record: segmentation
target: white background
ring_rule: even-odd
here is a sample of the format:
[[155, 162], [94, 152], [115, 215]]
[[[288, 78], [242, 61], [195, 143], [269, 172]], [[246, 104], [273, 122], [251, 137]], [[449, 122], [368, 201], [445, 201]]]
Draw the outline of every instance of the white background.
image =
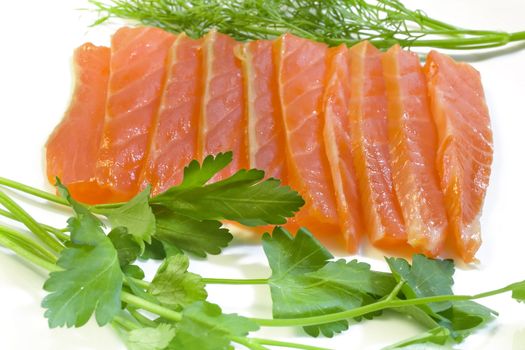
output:
[[[107, 44], [115, 26], [87, 27], [95, 18], [91, 13], [77, 10], [88, 6], [85, 1], [49, 1], [26, 0], [3, 2], [0, 24], [0, 175], [42, 188], [52, 190], [45, 181], [43, 171], [43, 146], [49, 134], [61, 118], [68, 104], [72, 86], [71, 71], [71, 57], [74, 48], [89, 40], [97, 44]], [[484, 242], [478, 254], [480, 264], [461, 268], [456, 274], [455, 293], [468, 294], [496, 288], [525, 278], [525, 232], [523, 222], [525, 214], [524, 156], [525, 150], [525, 45], [520, 50], [507, 48], [505, 55], [462, 53], [461, 59], [469, 61], [481, 72], [492, 119], [495, 147], [493, 171], [482, 220]], [[99, 329], [94, 322], [81, 329], [48, 329], [39, 304], [44, 294], [41, 289], [45, 275], [0, 249], [0, 349], [11, 350], [39, 349], [44, 350], [125, 349], [124, 345], [110, 327]], [[525, 30], [525, 0], [425, 0], [405, 2], [423, 8], [429, 15], [466, 27], [514, 31]], [[387, 313], [385, 317], [352, 326], [349, 330], [333, 339], [310, 339], [298, 330], [282, 329], [265, 329], [257, 335], [272, 338], [288, 338], [305, 343], [339, 349], [376, 349], [420, 332], [417, 325]], [[499, 311], [501, 316], [485, 330], [473, 336], [458, 349], [525, 349], [525, 305], [514, 302], [508, 294], [484, 300], [486, 305]], [[259, 244], [239, 239], [223, 256], [193, 262], [190, 269], [207, 277], [267, 277], [269, 272]], [[210, 301], [219, 303], [225, 311], [270, 318], [271, 303], [266, 286], [209, 286]], [[25, 200], [25, 206], [41, 220], [61, 227], [65, 225], [63, 216], [50, 214], [41, 210], [41, 204]], [[358, 258], [369, 262], [377, 269], [386, 269], [379, 252], [366, 248]], [[152, 265], [147, 265], [150, 273], [156, 268]]]

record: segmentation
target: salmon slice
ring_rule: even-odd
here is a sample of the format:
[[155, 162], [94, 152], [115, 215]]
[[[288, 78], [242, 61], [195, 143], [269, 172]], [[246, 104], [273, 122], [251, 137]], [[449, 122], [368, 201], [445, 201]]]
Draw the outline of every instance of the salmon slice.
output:
[[395, 190], [401, 209], [406, 228], [408, 243], [418, 251], [430, 256], [437, 256], [445, 242], [447, 226], [447, 220], [443, 196], [440, 186], [436, 168], [437, 132], [431, 114], [427, 94], [426, 79], [417, 55], [411, 52], [402, 50], [399, 45], [395, 45], [384, 54], [382, 62], [388, 101], [388, 133], [390, 145], [390, 156], [393, 182]]
[[338, 47], [329, 49], [328, 77], [326, 83], [323, 101], [323, 111], [324, 119], [323, 140], [325, 145], [335, 192], [338, 216], [348, 251], [355, 252], [358, 248], [359, 238], [364, 231], [362, 220], [356, 175], [352, 157], [351, 146], [352, 142], [348, 117], [351, 89], [348, 57], [348, 50], [346, 46], [342, 45]]
[[113, 35], [112, 39], [110, 73], [105, 122], [97, 166], [97, 178], [99, 182], [110, 187], [113, 193], [111, 201], [121, 201], [128, 200], [139, 191], [139, 180], [145, 161], [150, 141], [150, 130], [155, 123], [164, 83], [166, 61], [169, 50], [175, 39], [175, 36], [159, 29], [148, 27], [138, 27], [136, 28], [121, 28]]
[[167, 63], [167, 75], [160, 106], [157, 123], [153, 127], [153, 136], [148, 155], [147, 165], [143, 175], [143, 185], [150, 182], [153, 194], [158, 194], [181, 182], [184, 168], [189, 162], [197, 157], [198, 122], [200, 113], [200, 99], [202, 87], [202, 52], [201, 48], [202, 40], [194, 40], [181, 33], [171, 47]]
[[202, 104], [199, 123], [200, 128], [198, 146], [198, 156], [200, 160], [209, 155], [233, 150], [233, 161], [212, 180], [216, 181], [231, 175], [240, 169], [248, 167], [248, 158], [246, 150], [246, 125], [244, 109], [244, 102], [243, 83], [241, 63], [234, 53], [237, 43], [232, 37], [211, 30], [204, 38], [203, 44], [204, 82]]
[[462, 259], [467, 262], [472, 262], [481, 243], [480, 220], [481, 211], [489, 180], [493, 155], [493, 142], [489, 116], [479, 73], [468, 64], [455, 62], [452, 58], [433, 51], [429, 53], [424, 69], [427, 79], [431, 108], [438, 134], [437, 166], [444, 195], [449, 222], [457, 250]]
[[57, 176], [68, 186], [71, 193], [75, 198], [84, 202], [91, 203], [104, 200], [109, 194], [108, 190], [98, 185], [95, 174], [97, 157], [102, 134], [105, 112], [105, 105], [109, 75], [110, 57], [110, 48], [94, 46], [89, 42], [74, 50], [74, 64], [76, 80], [72, 100], [69, 107], [62, 121], [55, 129], [47, 141], [46, 148], [47, 175], [50, 183], [54, 184]]
[[295, 218], [298, 223], [309, 228], [319, 236], [324, 234], [333, 235], [340, 232], [330, 168], [322, 140], [323, 136], [322, 103], [325, 78], [327, 67], [327, 53], [328, 49], [326, 45], [286, 34], [282, 36], [274, 42], [274, 51], [282, 116], [284, 122], [285, 142], [283, 146], [286, 150], [288, 182], [290, 186], [299, 191], [305, 200], [305, 204]]
[[245, 104], [247, 120], [248, 153], [249, 167], [264, 170], [267, 177], [272, 177], [280, 179], [285, 182], [286, 161], [284, 147], [284, 133], [280, 108], [276, 76], [272, 50], [273, 42], [268, 40], [258, 40], [238, 46], [237, 54], [242, 62], [245, 93]]
[[350, 71], [351, 95], [349, 108], [350, 128], [352, 139], [352, 152], [359, 186], [366, 229], [371, 242], [375, 245], [389, 248], [406, 244], [407, 237], [399, 204], [393, 187], [392, 172], [390, 166], [387, 119], [387, 102], [381, 60], [383, 54], [367, 41], [354, 45], [349, 51], [350, 59]]

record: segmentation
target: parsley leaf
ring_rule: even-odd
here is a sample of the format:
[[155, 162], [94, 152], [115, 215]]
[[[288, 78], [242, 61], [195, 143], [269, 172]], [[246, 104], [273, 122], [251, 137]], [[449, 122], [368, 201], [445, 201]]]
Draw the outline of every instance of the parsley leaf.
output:
[[117, 227], [122, 226], [127, 228], [129, 234], [132, 235], [140, 246], [142, 251], [144, 248], [144, 242], [151, 243], [152, 236], [155, 232], [155, 217], [149, 204], [150, 187], [148, 187], [133, 198], [120, 207], [102, 210], [102, 212], [108, 219], [112, 227]]
[[[418, 254], [413, 256], [412, 266], [405, 260], [401, 258], [387, 258], [386, 260], [396, 279], [405, 281], [406, 282], [402, 289], [403, 294], [408, 298], [425, 297], [440, 295], [453, 295], [452, 291], [454, 268], [454, 264], [452, 260], [447, 260], [429, 259], [422, 255]], [[436, 313], [447, 309], [451, 307], [451, 302], [442, 302], [438, 303], [431, 303], [427, 306], [432, 312]]]
[[224, 167], [226, 160], [231, 161], [231, 153], [224, 155], [219, 155], [215, 157], [207, 157], [200, 169], [194, 161], [185, 170], [183, 182], [154, 197], [150, 200], [151, 204], [167, 208], [176, 213], [190, 217], [196, 220], [230, 220], [251, 226], [271, 224], [284, 224], [287, 218], [293, 216], [304, 203], [299, 194], [287, 186], [281, 186], [280, 181], [272, 178], [264, 180], [264, 172], [260, 170], [241, 170], [229, 177], [220, 181], [209, 184], [205, 184], [214, 174]]
[[209, 154], [203, 161], [201, 167], [197, 160], [191, 161], [185, 169], [182, 183], [177, 187], [182, 188], [187, 188], [200, 187], [204, 185], [231, 162], [233, 158], [233, 153], [231, 152], [219, 153], [214, 156]]
[[222, 223], [214, 220], [196, 220], [192, 218], [175, 213], [165, 208], [154, 208], [156, 219], [156, 231], [155, 238], [163, 242], [164, 255], [173, 246], [201, 257], [205, 257], [207, 253], [210, 254], [220, 254], [222, 248], [227, 246], [233, 238], [228, 229], [222, 227]]
[[[383, 294], [393, 283], [392, 279], [388, 279], [382, 282], [385, 286], [374, 285], [373, 280], [376, 276], [370, 272], [368, 265], [355, 262], [346, 263], [345, 261], [329, 262], [333, 257], [306, 229], [300, 229], [294, 237], [287, 231], [282, 228], [275, 228], [271, 236], [267, 233], [263, 237], [263, 247], [272, 271], [269, 283], [273, 304], [273, 314], [275, 318], [292, 318], [313, 316], [337, 312], [354, 308], [373, 300], [367, 293], [376, 294]], [[303, 327], [309, 335], [316, 336], [320, 334], [330, 337], [348, 328], [348, 323], [345, 319], [336, 322], [315, 326]], [[382, 281], [382, 274], [376, 281]]]
[[130, 350], [162, 350], [167, 348], [172, 340], [175, 336], [175, 330], [170, 324], [159, 324], [156, 328], [150, 327], [141, 328], [133, 330], [127, 333], [126, 342]]
[[176, 335], [169, 348], [173, 350], [178, 349], [221, 350], [232, 350], [231, 343], [233, 337], [244, 337], [250, 332], [258, 330], [259, 326], [249, 319], [233, 314], [223, 314], [219, 306], [206, 302], [200, 301], [192, 304], [184, 309], [182, 320], [176, 325]]
[[64, 271], [52, 272], [44, 285], [44, 289], [51, 293], [43, 300], [42, 305], [46, 310], [45, 315], [49, 320], [50, 328], [61, 326], [79, 327], [85, 324], [94, 312], [98, 324], [102, 326], [110, 322], [115, 314], [120, 311], [120, 294], [122, 287], [123, 277], [120, 267], [117, 252], [108, 239], [100, 241], [96, 246], [75, 246], [64, 249], [56, 265], [65, 269]]
[[389, 294], [395, 286], [396, 282], [392, 275], [388, 273], [376, 272], [370, 270], [370, 265], [356, 260], [348, 261], [342, 259], [332, 262], [328, 262], [325, 266], [318, 270], [309, 274], [308, 277], [315, 279], [324, 284], [335, 284], [362, 293], [367, 293], [375, 296], [379, 298]]
[[56, 184], [61, 195], [69, 201], [75, 212], [76, 216], [69, 219], [68, 223], [71, 234], [71, 245], [62, 252], [56, 264], [65, 270], [51, 273], [43, 288], [50, 293], [42, 302], [42, 306], [47, 309], [45, 313], [51, 328], [60, 326], [79, 327], [85, 324], [94, 312], [97, 323], [101, 326], [110, 322], [115, 314], [120, 311], [120, 293], [122, 288], [123, 276], [119, 262], [118, 254], [110, 239], [104, 234], [102, 222], [96, 217], [84, 206], [72, 199], [68, 191], [58, 180]]
[[168, 307], [176, 309], [180, 309], [198, 300], [204, 300], [208, 297], [205, 288], [205, 284], [200, 276], [196, 274], [187, 271], [189, 264], [189, 260], [187, 256], [179, 254], [167, 258], [163, 264], [159, 268], [150, 285], [149, 292], [152, 295], [162, 304]]
[[130, 235], [125, 227], [115, 227], [108, 235], [108, 237], [117, 251], [120, 266], [123, 267], [127, 266], [133, 262], [137, 259], [140, 253], [141, 249], [139, 245], [131, 235]]
[[489, 322], [493, 320], [496, 313], [492, 310], [482, 305], [472, 301], [453, 301], [451, 308], [440, 313], [440, 315], [444, 316], [447, 320], [439, 322], [442, 326], [449, 328], [451, 332], [451, 336], [456, 342], [460, 342], [476, 330], [484, 326]]
[[[414, 255], [412, 266], [405, 259], [387, 258], [388, 263], [396, 279], [405, 281], [402, 291], [405, 297], [409, 299], [442, 295], [452, 295], [454, 263], [450, 260], [429, 259], [422, 255]], [[494, 318], [494, 312], [484, 306], [472, 301], [455, 301], [451, 302], [432, 303], [417, 306], [438, 323], [449, 330], [450, 339], [456, 342], [460, 342], [475, 330], [489, 322]]]
[[73, 199], [66, 187], [62, 184], [58, 178], [56, 180], [56, 186], [60, 195], [68, 201], [72, 207], [75, 213], [75, 217], [68, 218], [68, 229], [71, 234], [71, 240], [74, 244], [85, 245], [91, 245], [93, 246], [106, 239], [106, 236], [102, 228], [104, 227], [103, 223], [83, 205]]

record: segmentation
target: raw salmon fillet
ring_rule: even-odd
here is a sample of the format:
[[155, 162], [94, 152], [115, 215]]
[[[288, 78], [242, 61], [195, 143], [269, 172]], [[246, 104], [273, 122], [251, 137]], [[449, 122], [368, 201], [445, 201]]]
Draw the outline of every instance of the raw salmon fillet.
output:
[[352, 139], [352, 151], [359, 187], [366, 229], [371, 242], [375, 245], [388, 248], [405, 244], [407, 237], [401, 212], [393, 185], [388, 138], [387, 115], [387, 103], [381, 58], [383, 54], [371, 44], [365, 41], [352, 47], [349, 51], [350, 57], [350, 69], [351, 95], [349, 108], [350, 128]]
[[349, 107], [351, 90], [350, 85], [349, 61], [348, 50], [346, 46], [342, 45], [338, 47], [329, 49], [328, 57], [328, 72], [323, 99], [323, 113], [324, 119], [323, 136], [334, 187], [339, 220], [348, 251], [353, 252], [357, 251], [360, 237], [364, 231], [361, 216], [360, 201], [356, 175], [351, 152], [352, 137], [350, 133], [349, 118]]
[[165, 86], [162, 95], [157, 122], [153, 127], [153, 135], [148, 154], [147, 164], [143, 178], [144, 183], [151, 183], [153, 194], [158, 194], [181, 182], [184, 168], [189, 162], [197, 157], [198, 120], [199, 120], [202, 90], [202, 52], [201, 48], [202, 40], [194, 40], [181, 33], [171, 47], [167, 63], [167, 74]]
[[69, 107], [62, 121], [55, 129], [49, 138], [46, 147], [47, 175], [50, 183], [54, 184], [57, 176], [68, 187], [74, 197], [88, 203], [104, 201], [110, 193], [97, 183], [95, 174], [98, 152], [101, 139], [105, 113], [105, 105], [109, 75], [110, 57], [110, 48], [94, 46], [90, 43], [86, 43], [75, 50], [74, 57], [74, 64], [76, 81], [72, 99]]
[[328, 49], [326, 45], [286, 34], [277, 39], [274, 44], [274, 51], [276, 66], [280, 101], [285, 133], [285, 147], [287, 154], [287, 162], [288, 184], [301, 193], [306, 203], [294, 219], [301, 225], [308, 227], [318, 235], [328, 234], [334, 237], [340, 232], [333, 186], [330, 172], [330, 168], [322, 140], [323, 136], [322, 103], [327, 67], [327, 55]]
[[416, 54], [402, 49], [397, 45], [389, 49], [383, 56], [383, 71], [385, 79], [388, 103], [388, 131], [393, 182], [405, 224], [408, 243], [419, 252], [423, 252], [430, 256], [437, 256], [441, 250], [447, 234], [447, 220], [443, 196], [440, 186], [436, 167], [437, 133], [431, 114], [427, 94], [426, 79], [418, 58]]
[[128, 200], [139, 191], [139, 180], [145, 161], [150, 141], [150, 129], [155, 123], [164, 84], [166, 61], [169, 50], [175, 39], [175, 36], [157, 28], [145, 27], [121, 28], [112, 37], [110, 72], [105, 122], [102, 141], [97, 166], [97, 178], [100, 183], [112, 188], [113, 194], [110, 201], [121, 201]]
[[486, 191], [489, 181], [493, 152], [493, 143], [489, 117], [479, 73], [468, 64], [455, 62], [452, 58], [433, 51], [429, 53], [424, 69], [427, 79], [432, 113], [438, 132], [437, 166], [439, 174], [450, 226], [458, 252], [465, 262], [472, 262], [481, 242], [480, 224], [479, 220]]
[[237, 53], [242, 62], [245, 94], [245, 104], [247, 120], [248, 153], [249, 167], [265, 170], [266, 177], [273, 177], [285, 181], [286, 161], [284, 147], [284, 133], [278, 93], [277, 82], [275, 74], [275, 66], [272, 52], [273, 42], [268, 40], [259, 40], [237, 46]]
[[237, 43], [232, 37], [211, 30], [203, 39], [204, 83], [199, 125], [198, 158], [202, 160], [208, 155], [214, 155], [221, 152], [233, 151], [233, 161], [212, 180], [216, 181], [231, 175], [240, 169], [248, 167], [248, 156], [246, 150], [246, 125], [244, 103], [243, 83], [241, 63], [234, 53], [234, 49]]

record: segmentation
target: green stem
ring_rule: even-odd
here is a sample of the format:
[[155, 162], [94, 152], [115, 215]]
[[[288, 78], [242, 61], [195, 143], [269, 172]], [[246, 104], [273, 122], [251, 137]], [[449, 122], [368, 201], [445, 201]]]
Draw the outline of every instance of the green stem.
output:
[[0, 235], [2, 235], [7, 239], [11, 240], [14, 244], [18, 244], [21, 248], [51, 263], [55, 264], [57, 260], [56, 256], [32, 239], [17, 231], [6, 226], [0, 225]]
[[[45, 230], [54, 235], [59, 239], [64, 242], [69, 241], [70, 237], [61, 230], [51, 226], [41, 223], [38, 224], [43, 227]], [[0, 209], [0, 215], [16, 221], [21, 222], [20, 218], [17, 217], [11, 213], [7, 211]]]
[[525, 40], [525, 31], [522, 31], [520, 32], [511, 33], [510, 35], [510, 41], [512, 42]]
[[[70, 207], [70, 205], [67, 200], [61, 197], [45, 191], [38, 189], [34, 187], [17, 182], [6, 178], [0, 177], [0, 185], [1, 185], [20, 191], [57, 204], [65, 206]], [[112, 203], [92, 205], [87, 205], [84, 203], [93, 213], [104, 214], [104, 209], [109, 209], [116, 208], [121, 206], [126, 203]]]
[[0, 245], [12, 251], [21, 257], [34, 264], [50, 272], [57, 271], [61, 270], [60, 267], [25, 249], [20, 245], [7, 237], [3, 235], [0, 235]]
[[146, 300], [124, 291], [121, 291], [121, 300], [124, 302], [134, 306], [141, 309], [151, 312], [165, 318], [175, 322], [179, 322], [182, 318], [182, 315], [178, 312], [172, 310]]
[[133, 308], [128, 308], [129, 313], [140, 323], [145, 326], [150, 327], [156, 327], [157, 325], [156, 323], [143, 315], [135, 309]]
[[129, 332], [135, 329], [139, 329], [141, 327], [140, 326], [126, 318], [122, 316], [116, 315], [113, 319], [112, 323], [117, 325]]
[[234, 279], [212, 278], [202, 278], [202, 281], [207, 284], [219, 284], [240, 285], [255, 285], [268, 284], [268, 279]]
[[[217, 284], [240, 285], [263, 285], [268, 283], [268, 279], [238, 279], [206, 278], [202, 278], [202, 281], [206, 284]], [[148, 289], [150, 286], [150, 282], [129, 277], [136, 285], [144, 289]]]
[[52, 202], [66, 206], [69, 206], [69, 203], [64, 199], [58, 196], [45, 191], [40, 190], [36, 188], [8, 179], [0, 177], [0, 184], [17, 190]]
[[22, 223], [41, 240], [49, 246], [49, 248], [56, 252], [59, 252], [65, 247], [51, 235], [34, 219], [22, 208], [8, 196], [2, 191], [0, 191], [0, 204], [2, 205], [20, 220], [18, 220]]
[[313, 346], [294, 343], [274, 340], [257, 338], [248, 338], [251, 340], [257, 343], [264, 345], [274, 346], [279, 347], [283, 347], [299, 349], [308, 350], [331, 350], [331, 349]]
[[252, 341], [251, 340], [251, 339], [244, 337], [240, 337], [234, 336], [230, 338], [232, 339], [231, 340], [237, 343], [245, 346], [246, 348], [254, 350], [268, 350], [267, 348], [256, 342]]
[[386, 298], [385, 301], [390, 301], [396, 298], [403, 285], [405, 284], [405, 281], [401, 280], [396, 285]]
[[272, 327], [280, 327], [303, 326], [322, 324], [358, 317], [370, 313], [386, 309], [403, 307], [417, 305], [423, 305], [431, 303], [451, 301], [460, 301], [480, 299], [510, 291], [519, 283], [515, 283], [502, 288], [474, 295], [444, 295], [411, 299], [405, 300], [388, 300], [388, 298], [380, 301], [353, 309], [335, 313], [318, 316], [291, 319], [267, 319], [251, 318], [261, 326]]

